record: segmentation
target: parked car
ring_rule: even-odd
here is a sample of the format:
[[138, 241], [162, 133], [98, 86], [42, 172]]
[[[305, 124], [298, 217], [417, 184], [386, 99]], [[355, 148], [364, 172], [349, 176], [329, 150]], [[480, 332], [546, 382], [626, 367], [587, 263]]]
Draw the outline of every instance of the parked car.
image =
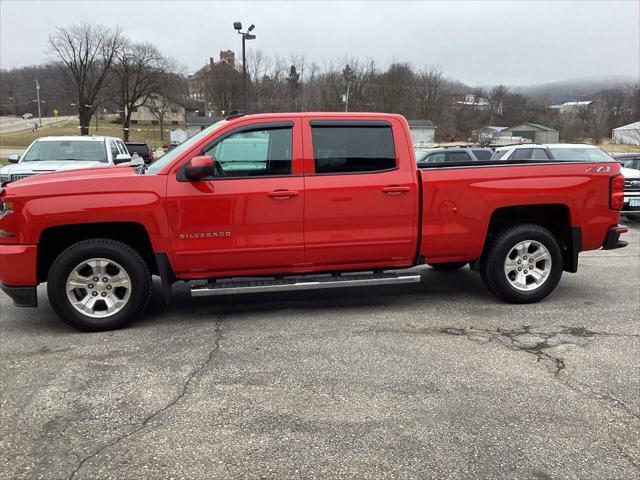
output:
[[547, 147], [545, 145], [533, 144], [519, 144], [501, 147], [497, 147], [492, 157], [492, 160], [518, 160], [523, 161], [527, 160], [542, 161], [550, 160], [552, 158]]
[[452, 147], [448, 148], [422, 149], [416, 150], [416, 160], [418, 165], [434, 163], [457, 162], [482, 161], [490, 160], [493, 154], [493, 150], [489, 148], [484, 148], [478, 147], [474, 148], [468, 147]]
[[9, 155], [10, 165], [0, 168], [0, 185], [29, 177], [37, 174], [71, 170], [99, 166], [115, 165], [131, 161], [131, 157], [121, 139], [113, 137], [83, 136], [53, 136], [51, 137], [42, 137], [31, 143], [22, 156], [16, 155]]
[[120, 328], [142, 315], [151, 297], [151, 274], [159, 275], [164, 296], [169, 300], [173, 281], [190, 282], [191, 294], [198, 297], [274, 291], [418, 283], [422, 276], [410, 268], [427, 263], [440, 270], [453, 270], [470, 263], [492, 293], [507, 303], [539, 302], [554, 290], [564, 271], [576, 272], [580, 251], [625, 247], [620, 237], [628, 228], [618, 225], [623, 199], [624, 180], [615, 161], [556, 162], [541, 164], [506, 161], [484, 162], [428, 163], [418, 170], [406, 118], [396, 114], [300, 112], [235, 116], [208, 127], [144, 169], [106, 168], [47, 174], [9, 184], [0, 194], [0, 287], [20, 306], [37, 306], [36, 285], [46, 281], [48, 297], [56, 313], [73, 327], [90, 331]]
[[29, 113], [24, 113], [22, 116], [23, 119], [25, 120], [29, 120], [33, 118], [33, 114]]
[[523, 144], [500, 147], [496, 148], [492, 160], [536, 161], [547, 161], [551, 160], [562, 161], [595, 161], [599, 162], [603, 161], [608, 162], [613, 161], [613, 157], [598, 147], [593, 145], [583, 144], [560, 144]]
[[605, 152], [597, 146], [585, 144], [524, 144], [497, 148], [492, 160], [531, 161], [581, 161], [598, 162], [615, 160], [623, 165], [619, 171], [625, 178], [624, 189], [624, 199], [622, 211], [627, 215], [635, 215], [640, 213], [640, 172], [638, 168], [640, 163], [640, 154], [620, 154], [612, 156]]
[[633, 152], [629, 153], [619, 153], [613, 154], [614, 159], [624, 167], [633, 169], [640, 170], [640, 152]]
[[135, 152], [136, 153], [143, 158], [145, 164], [150, 164], [154, 160], [154, 156], [153, 152], [151, 148], [147, 143], [141, 142], [125, 142], [125, 145], [129, 154], [133, 156]]
[[163, 144], [163, 149], [165, 152], [165, 153], [173, 149], [179, 145], [180, 145], [180, 142], [174, 141], [170, 141]]

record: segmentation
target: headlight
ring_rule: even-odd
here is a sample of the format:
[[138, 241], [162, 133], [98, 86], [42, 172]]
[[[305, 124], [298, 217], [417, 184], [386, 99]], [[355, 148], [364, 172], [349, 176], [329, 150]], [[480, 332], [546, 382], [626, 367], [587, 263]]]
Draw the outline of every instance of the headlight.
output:
[[1, 185], [10, 181], [10, 177], [9, 174], [0, 174], [0, 185]]

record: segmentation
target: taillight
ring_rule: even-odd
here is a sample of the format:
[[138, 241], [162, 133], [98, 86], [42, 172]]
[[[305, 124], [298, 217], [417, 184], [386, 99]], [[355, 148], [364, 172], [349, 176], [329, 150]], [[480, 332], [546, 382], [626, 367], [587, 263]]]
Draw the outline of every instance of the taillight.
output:
[[620, 210], [623, 208], [624, 200], [624, 176], [619, 174], [610, 178], [610, 208], [616, 210]]

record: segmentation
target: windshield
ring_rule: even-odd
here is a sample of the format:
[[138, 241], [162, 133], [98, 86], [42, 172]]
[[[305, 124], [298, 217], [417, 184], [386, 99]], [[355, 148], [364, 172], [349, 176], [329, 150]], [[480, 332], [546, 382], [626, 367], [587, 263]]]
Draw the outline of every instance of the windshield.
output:
[[32, 146], [25, 154], [21, 162], [50, 161], [90, 161], [106, 163], [108, 162], [106, 149], [103, 141], [71, 140], [44, 140], [35, 142]]
[[417, 162], [419, 163], [423, 161], [426, 156], [429, 152], [429, 150], [415, 150], [415, 157]]
[[624, 162], [623, 166], [626, 168], [640, 170], [640, 159], [631, 159], [633, 160], [628, 160]]
[[222, 126], [223, 126], [226, 121], [225, 119], [214, 124], [199, 132], [163, 155], [160, 159], [151, 164], [146, 171], [153, 174], [158, 172], [189, 149], [201, 139]]
[[611, 156], [599, 148], [577, 147], [572, 147], [568, 148], [548, 148], [554, 160], [567, 161], [577, 161], [600, 162], [608, 162], [615, 161]]

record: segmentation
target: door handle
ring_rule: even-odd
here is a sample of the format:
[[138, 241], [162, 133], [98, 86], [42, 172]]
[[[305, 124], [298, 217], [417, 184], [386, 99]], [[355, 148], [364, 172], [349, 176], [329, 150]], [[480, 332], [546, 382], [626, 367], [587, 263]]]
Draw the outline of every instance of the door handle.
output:
[[298, 191], [286, 190], [282, 189], [284, 190], [276, 190], [268, 193], [268, 196], [274, 199], [286, 199], [292, 197], [298, 196], [299, 192]]
[[382, 188], [382, 191], [387, 194], [392, 195], [399, 195], [407, 192], [410, 191], [410, 187], [402, 186], [388, 186]]

